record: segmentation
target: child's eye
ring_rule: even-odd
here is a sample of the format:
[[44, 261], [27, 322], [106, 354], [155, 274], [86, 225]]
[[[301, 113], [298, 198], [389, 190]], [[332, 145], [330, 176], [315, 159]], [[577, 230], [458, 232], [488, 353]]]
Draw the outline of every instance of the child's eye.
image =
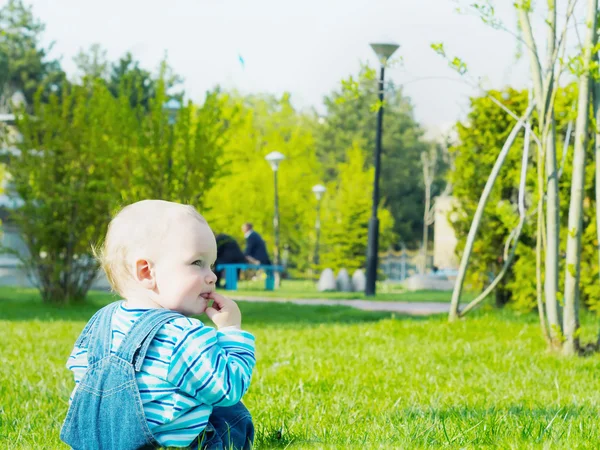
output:
[[196, 265], [197, 266], [202, 267], [204, 263], [203, 264], [203, 260], [197, 260], [193, 262], [192, 265]]

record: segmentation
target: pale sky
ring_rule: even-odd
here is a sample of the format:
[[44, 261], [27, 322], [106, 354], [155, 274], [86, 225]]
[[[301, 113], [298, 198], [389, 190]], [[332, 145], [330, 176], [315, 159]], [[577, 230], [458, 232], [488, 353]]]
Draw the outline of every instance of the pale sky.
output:
[[[169, 0], [30, 0], [35, 15], [46, 24], [45, 40], [56, 42], [52, 55], [61, 58], [63, 67], [71, 75], [74, 71], [73, 56], [81, 49], [87, 49], [96, 42], [107, 50], [109, 59], [115, 60], [129, 50], [147, 68], [156, 69], [166, 51], [170, 65], [184, 77], [184, 87], [189, 97], [201, 103], [205, 91], [218, 84], [226, 89], [234, 88], [243, 93], [274, 93], [291, 92], [293, 103], [299, 108], [315, 107], [322, 112], [322, 97], [339, 86], [341, 79], [358, 72], [361, 62], [377, 63], [368, 43], [376, 41], [394, 41], [401, 45], [396, 55], [403, 56], [403, 66], [388, 70], [386, 78], [404, 86], [415, 107], [416, 118], [430, 130], [444, 129], [465, 115], [469, 95], [477, 95], [476, 90], [462, 83], [444, 78], [460, 79], [430, 47], [431, 42], [443, 42], [449, 54], [459, 56], [467, 62], [470, 76], [483, 78], [487, 87], [501, 88], [506, 85], [525, 88], [528, 84], [528, 61], [524, 58], [515, 63], [517, 40], [508, 33], [492, 29], [475, 16], [456, 12], [458, 2], [451, 0], [317, 0]], [[496, 13], [510, 29], [515, 30], [516, 17], [510, 0], [496, 1]], [[543, 12], [539, 11], [534, 22], [543, 38]], [[240, 63], [238, 54], [245, 60], [245, 66]]]

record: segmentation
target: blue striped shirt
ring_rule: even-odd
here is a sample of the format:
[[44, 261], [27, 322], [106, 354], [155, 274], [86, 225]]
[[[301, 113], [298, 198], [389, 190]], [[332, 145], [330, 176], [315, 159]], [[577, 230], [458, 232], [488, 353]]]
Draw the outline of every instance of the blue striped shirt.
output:
[[[236, 329], [216, 330], [193, 318], [181, 317], [170, 321], [161, 328], [151, 343], [141, 369], [135, 374], [147, 422], [158, 443], [164, 446], [186, 447], [205, 429], [213, 406], [230, 406], [236, 404], [248, 389], [255, 364], [255, 348], [254, 337], [248, 332]], [[124, 337], [145, 309], [127, 309], [122, 304], [116, 310], [112, 320], [112, 338], [111, 353], [115, 354]], [[74, 347], [66, 366], [73, 372], [76, 385], [71, 395], [71, 400], [88, 367], [87, 349]]]

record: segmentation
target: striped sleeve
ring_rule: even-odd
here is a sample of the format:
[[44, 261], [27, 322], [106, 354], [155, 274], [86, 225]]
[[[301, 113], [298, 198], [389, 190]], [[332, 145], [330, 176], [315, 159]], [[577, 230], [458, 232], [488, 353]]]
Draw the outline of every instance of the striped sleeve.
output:
[[199, 323], [194, 326], [184, 330], [180, 335], [174, 347], [168, 372], [168, 381], [188, 395], [205, 404], [219, 406], [230, 406], [239, 402], [249, 386], [255, 362], [255, 348], [254, 337], [246, 331], [230, 329], [219, 331]]
[[67, 361], [66, 365], [67, 369], [73, 372], [74, 379], [75, 383], [75, 387], [70, 394], [69, 405], [72, 401], [78, 385], [81, 380], [84, 376], [87, 371], [88, 365], [87, 348], [82, 348], [75, 346], [72, 351]]

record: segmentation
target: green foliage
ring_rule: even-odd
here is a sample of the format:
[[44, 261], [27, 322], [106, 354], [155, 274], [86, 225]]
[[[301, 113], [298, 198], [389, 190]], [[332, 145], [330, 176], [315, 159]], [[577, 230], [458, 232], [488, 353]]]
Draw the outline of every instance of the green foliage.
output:
[[443, 43], [432, 43], [430, 46], [435, 52], [447, 60], [449, 67], [457, 72], [461, 75], [463, 75], [468, 71], [467, 65], [462, 59], [456, 56], [450, 58], [447, 54]]
[[[459, 239], [456, 253], [461, 254], [481, 194], [499, 152], [515, 121], [487, 97], [471, 98], [471, 109], [465, 123], [457, 123], [458, 143], [449, 149], [454, 158], [454, 170], [449, 174], [457, 204], [453, 217], [453, 225]], [[476, 288], [481, 288], [488, 282], [490, 273], [497, 273], [502, 265], [502, 251], [506, 237], [519, 220], [516, 204], [520, 172], [521, 152], [523, 145], [522, 136], [519, 135], [508, 155], [499, 175], [485, 210], [471, 256], [468, 281]], [[510, 100], [503, 100], [501, 92], [494, 92], [490, 94], [506, 102], [508, 107], [518, 114], [525, 110], [528, 95], [508, 89], [507, 94]], [[530, 191], [535, 178], [531, 174], [528, 184]], [[505, 289], [506, 280], [498, 289]]]
[[[321, 258], [321, 265], [335, 270], [346, 268], [351, 273], [356, 269], [365, 267], [367, 246], [368, 224], [371, 215], [374, 169], [368, 167], [365, 157], [365, 152], [355, 143], [347, 152], [346, 162], [340, 164], [338, 170], [338, 177], [336, 181], [329, 183], [328, 190], [329, 194], [325, 203], [325, 212], [323, 220], [324, 248]], [[393, 228], [393, 217], [384, 207], [380, 207], [378, 215], [380, 222], [380, 249], [385, 249], [394, 241]]]
[[48, 302], [68, 302], [82, 299], [91, 285], [97, 270], [97, 264], [90, 254], [90, 244], [99, 241], [104, 235], [111, 208], [114, 204], [116, 195], [113, 170], [116, 153], [112, 137], [118, 126], [114, 118], [117, 114], [115, 100], [105, 87], [98, 83], [90, 86], [75, 86], [64, 91], [60, 98], [52, 94], [47, 103], [43, 103], [38, 94], [33, 109], [33, 115], [22, 114], [17, 123], [23, 138], [18, 144], [19, 153], [12, 156], [9, 165], [12, 188], [23, 202], [22, 206], [12, 212], [11, 217], [19, 227], [30, 252], [22, 258], [26, 268], [37, 275], [43, 299]]
[[[128, 52], [116, 62], [112, 66], [110, 73], [108, 82], [109, 88], [114, 96], [118, 96], [120, 92], [125, 91], [130, 93], [130, 103], [132, 107], [136, 107], [140, 105], [147, 111], [150, 107], [150, 100], [156, 95], [156, 81], [150, 72], [140, 67], [139, 62], [133, 58], [132, 54]], [[169, 88], [171, 83], [167, 80], [166, 83]]]
[[281, 98], [253, 96], [244, 98], [232, 96], [226, 105], [226, 114], [232, 118], [229, 123], [231, 134], [219, 160], [225, 166], [225, 172], [207, 193], [205, 208], [207, 219], [215, 232], [239, 236], [242, 244], [240, 228], [244, 222], [251, 222], [266, 241], [269, 252], [273, 254], [274, 236], [273, 227], [274, 205], [274, 174], [264, 156], [273, 151], [278, 151], [286, 156], [278, 172], [278, 183], [281, 251], [287, 244], [289, 256], [288, 267], [302, 271], [308, 269], [314, 250], [314, 227], [316, 215], [316, 201], [311, 190], [322, 178], [315, 152], [312, 130], [312, 117], [297, 112], [291, 105], [289, 95], [285, 94]]
[[203, 105], [199, 108], [190, 103], [180, 110], [175, 125], [169, 124], [169, 113], [163, 108], [167, 98], [163, 78], [156, 81], [157, 91], [150, 104], [150, 113], [145, 113], [142, 105], [132, 108], [130, 91], [121, 91], [116, 99], [103, 80], [87, 78], [84, 85], [68, 88], [60, 97], [53, 95], [44, 103], [38, 94], [32, 115], [24, 113], [16, 124], [24, 139], [18, 143], [19, 153], [11, 156], [9, 164], [13, 191], [23, 202], [22, 206], [11, 212], [11, 219], [16, 222], [29, 250], [29, 254], [23, 256], [24, 265], [39, 278], [43, 300], [50, 302], [66, 302], [83, 299], [99, 268], [91, 253], [91, 245], [102, 241], [112, 210], [123, 204], [149, 198], [170, 200], [193, 205], [202, 210], [206, 193], [213, 187], [220, 173], [219, 159], [227, 139], [227, 121], [223, 114], [223, 100], [218, 93], [209, 93]]
[[[376, 72], [371, 68], [363, 67], [357, 79], [352, 76], [342, 82], [341, 89], [334, 91], [324, 99], [328, 114], [316, 129], [315, 134], [317, 154], [325, 172], [325, 181], [330, 182], [338, 177], [339, 164], [345, 161], [347, 149], [356, 144], [363, 150], [366, 160], [370, 166], [375, 148], [377, 109], [385, 107], [383, 126], [381, 172], [381, 190], [386, 196], [384, 205], [391, 213], [394, 219], [394, 233], [409, 246], [416, 247], [421, 239], [422, 233], [424, 207], [423, 203], [424, 193], [420, 153], [427, 150], [429, 144], [423, 141], [423, 131], [413, 116], [413, 108], [408, 98], [403, 95], [402, 90], [391, 82], [386, 82], [386, 88], [384, 104], [380, 104], [377, 96], [378, 82]], [[441, 191], [441, 183], [437, 183], [434, 189], [434, 196]]]
[[497, 17], [495, 13], [495, 9], [493, 4], [493, 0], [485, 0], [480, 3], [475, 2], [475, 3], [470, 4], [470, 8], [479, 16], [482, 22], [490, 26], [495, 29], [500, 29], [504, 26], [501, 20]]
[[[571, 74], [578, 78], [585, 74], [589, 75], [592, 79], [597, 80], [598, 76], [599, 63], [598, 63], [597, 59], [593, 59], [588, 65], [584, 60], [583, 51], [575, 55], [568, 56], [566, 63], [567, 68]], [[600, 51], [600, 43], [596, 43], [591, 49], [591, 53], [594, 55]]]
[[[88, 50], [82, 50], [73, 58], [79, 72], [78, 77], [83, 81], [87, 79], [104, 81], [112, 93], [116, 98], [122, 93], [128, 93], [131, 107], [141, 106], [145, 111], [149, 111], [151, 101], [157, 94], [159, 88], [163, 89], [168, 92], [170, 98], [175, 98], [181, 101], [184, 97], [182, 92], [172, 92], [183, 80], [164, 60], [161, 64], [159, 77], [155, 77], [151, 72], [141, 67], [139, 63], [129, 51], [115, 62], [111, 63], [107, 58], [107, 51], [98, 44], [92, 44]], [[158, 87], [159, 79], [163, 81], [165, 87]]]
[[102, 48], [99, 44], [92, 44], [88, 52], [81, 50], [78, 53], [73, 59], [77, 68], [81, 74], [82, 78], [88, 77], [94, 79], [106, 79], [109, 72], [109, 62], [107, 58], [107, 51]]
[[41, 22], [34, 17], [31, 8], [26, 6], [22, 0], [9, 0], [0, 10], [0, 94], [5, 97], [5, 101], [16, 91], [22, 91], [28, 104], [33, 105], [34, 97], [39, 88], [43, 88], [43, 97], [47, 98], [49, 94], [60, 90], [65, 80], [64, 72], [60, 68], [58, 61], [48, 59], [49, 49], [41, 47], [41, 37], [45, 27]]
[[[158, 198], [192, 204], [204, 213], [215, 230], [240, 237], [239, 225], [250, 220], [263, 235], [273, 253], [273, 173], [263, 157], [275, 149], [287, 156], [278, 174], [282, 255], [291, 271], [304, 272], [311, 267], [316, 243], [315, 223], [317, 202], [310, 188], [320, 182], [331, 186], [323, 201], [323, 217], [336, 217], [347, 229], [334, 228], [322, 232], [322, 251], [327, 252], [327, 242], [342, 249], [342, 258], [358, 258], [343, 265], [351, 269], [364, 264], [367, 224], [373, 178], [371, 162], [375, 139], [376, 111], [386, 108], [382, 158], [381, 191], [385, 194], [380, 210], [382, 247], [390, 245], [398, 235], [409, 245], [417, 245], [421, 233], [423, 194], [420, 155], [430, 146], [422, 141], [422, 130], [414, 120], [411, 103], [391, 82], [387, 88], [385, 102], [377, 100], [377, 71], [365, 67], [358, 76], [349, 78], [325, 100], [329, 118], [320, 124], [314, 115], [295, 111], [287, 94], [278, 99], [272, 97], [228, 95], [217, 89], [208, 93], [202, 105], [182, 104], [175, 121], [163, 107], [169, 99], [183, 100], [183, 93], [174, 91], [181, 79], [164, 63], [159, 77], [155, 77], [128, 53], [115, 62], [108, 61], [105, 50], [97, 43], [74, 58], [80, 73], [73, 85], [67, 83], [57, 61], [49, 61], [39, 41], [44, 27], [20, 0], [11, 0], [0, 11], [0, 84], [6, 97], [17, 89], [23, 89], [30, 106], [17, 126], [25, 138], [19, 143], [20, 154], [11, 158], [9, 170], [14, 178], [13, 193], [24, 198], [25, 205], [14, 214], [32, 254], [25, 264], [42, 278], [43, 298], [48, 301], [71, 301], [85, 296], [96, 267], [89, 250], [90, 243], [100, 242], [111, 211], [123, 204], [146, 198]], [[351, 175], [338, 173], [356, 169], [361, 188], [353, 188]], [[356, 150], [351, 162], [345, 152], [356, 143]], [[33, 93], [38, 90], [38, 97], [33, 105]], [[344, 233], [352, 239], [342, 243]]]
[[[220, 174], [221, 166], [219, 161], [228, 138], [227, 127], [227, 119], [223, 114], [224, 99], [216, 92], [208, 93], [203, 105], [199, 108], [190, 102], [179, 110], [173, 124], [169, 124], [169, 115], [164, 109], [167, 98], [164, 81], [161, 77], [157, 82], [157, 92], [150, 102], [150, 112], [144, 115], [142, 105], [138, 105], [138, 119], [129, 123], [133, 126], [126, 135], [128, 147], [122, 156], [122, 163], [118, 170], [122, 181], [121, 195], [124, 202], [129, 203], [150, 198], [167, 200], [192, 205], [202, 211], [206, 194], [215, 184]], [[129, 95], [121, 105], [124, 111], [130, 110]]]
[[[455, 157], [454, 161], [455, 167], [450, 176], [458, 206], [454, 212], [454, 227], [459, 238], [457, 253], [461, 254], [476, 206], [488, 176], [499, 152], [515, 122], [509, 115], [492, 102], [489, 97], [471, 98], [471, 109], [466, 122], [457, 124], [458, 143], [449, 150]], [[523, 145], [523, 133], [521, 133], [509, 153], [497, 180], [483, 217], [470, 262], [468, 279], [474, 287], [481, 288], [488, 282], [490, 273], [497, 274], [502, 264], [502, 254], [506, 238], [518, 221], [517, 202], [518, 185]], [[530, 310], [536, 307], [535, 237], [536, 233], [537, 183], [537, 163], [536, 146], [532, 143], [527, 180], [527, 194], [526, 199], [528, 219], [523, 230], [514, 264], [500, 286], [500, 290], [510, 297], [515, 308], [522, 310]], [[600, 310], [599, 302], [597, 244], [595, 218], [594, 165], [590, 163], [587, 167], [585, 190], [581, 277], [583, 303], [595, 310]], [[558, 90], [555, 107], [558, 152], [557, 159], [560, 166], [565, 134], [577, 96], [575, 86]], [[561, 227], [561, 255], [566, 251], [567, 224], [572, 166], [572, 145], [569, 145], [559, 185]], [[502, 92], [493, 91], [488, 95], [493, 95], [518, 115], [523, 114], [527, 104], [527, 92], [508, 89]], [[560, 258], [560, 275], [573, 268], [565, 267], [564, 259]], [[591, 162], [594, 158], [591, 143], [586, 156]], [[562, 274], [559, 279], [559, 293], [565, 280]], [[537, 119], [534, 115], [532, 122], [537, 134]]]

